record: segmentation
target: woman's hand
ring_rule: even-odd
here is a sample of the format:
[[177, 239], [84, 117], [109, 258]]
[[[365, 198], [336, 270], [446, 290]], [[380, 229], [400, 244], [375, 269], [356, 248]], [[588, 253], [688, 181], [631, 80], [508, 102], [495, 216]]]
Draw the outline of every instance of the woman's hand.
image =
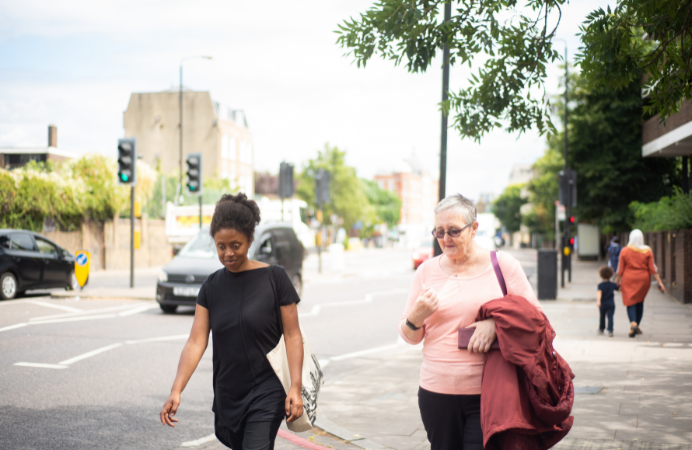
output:
[[474, 334], [470, 338], [467, 350], [471, 353], [485, 353], [489, 351], [491, 346], [496, 338], [495, 324], [494, 319], [491, 318], [486, 320], [477, 322], [469, 326], [475, 328]]
[[300, 387], [295, 386], [291, 387], [285, 401], [285, 410], [287, 418], [287, 422], [292, 422], [299, 418], [303, 413], [303, 402]]
[[412, 308], [408, 318], [412, 324], [418, 327], [422, 327], [424, 320], [431, 316], [438, 308], [439, 304], [438, 296], [433, 288], [427, 288], [416, 300]]
[[172, 392], [169, 397], [167, 401], [165, 402], [160, 414], [161, 423], [172, 427], [176, 426], [172, 422], [178, 422], [178, 420], [174, 418], [180, 403], [181, 397], [180, 393], [176, 393]]

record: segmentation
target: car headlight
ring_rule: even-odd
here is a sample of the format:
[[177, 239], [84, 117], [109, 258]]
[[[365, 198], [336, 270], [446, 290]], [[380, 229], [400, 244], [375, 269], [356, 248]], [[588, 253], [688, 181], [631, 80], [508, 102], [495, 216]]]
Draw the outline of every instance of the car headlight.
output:
[[168, 276], [167, 272], [163, 271], [162, 270], [159, 274], [158, 278], [159, 282], [167, 282], [168, 280]]
[[419, 259], [420, 255], [417, 253], [413, 253], [412, 256], [413, 259], [415, 260]]

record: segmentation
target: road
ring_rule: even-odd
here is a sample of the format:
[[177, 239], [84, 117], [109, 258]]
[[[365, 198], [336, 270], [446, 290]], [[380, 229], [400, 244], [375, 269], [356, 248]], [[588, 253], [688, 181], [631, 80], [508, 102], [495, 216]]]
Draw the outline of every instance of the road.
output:
[[[192, 322], [194, 308], [181, 308], [176, 315], [163, 315], [154, 302], [117, 300], [52, 300], [48, 297], [37, 296], [0, 303], [0, 408], [0, 441], [3, 449], [176, 449], [183, 443], [213, 434], [211, 348], [207, 351], [184, 393], [178, 416], [180, 424], [173, 430], [158, 423], [158, 412], [170, 389], [179, 356]], [[299, 308], [301, 324], [324, 368], [327, 384], [367, 363], [367, 354], [394, 351], [397, 341], [396, 326], [405, 303], [413, 272], [408, 249], [386, 249], [344, 255], [344, 270], [329, 272], [330, 261], [325, 257], [325, 274], [316, 273], [316, 259], [312, 256], [305, 264], [305, 287]], [[105, 287], [121, 285], [118, 276], [100, 281]], [[153, 286], [156, 274], [145, 273], [137, 279], [150, 278]]]

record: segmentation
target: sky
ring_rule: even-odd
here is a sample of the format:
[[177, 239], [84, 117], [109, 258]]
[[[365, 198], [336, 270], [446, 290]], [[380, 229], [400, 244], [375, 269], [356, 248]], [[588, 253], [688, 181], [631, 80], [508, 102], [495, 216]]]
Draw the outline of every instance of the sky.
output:
[[[203, 0], [193, 2], [146, 0], [91, 1], [0, 0], [0, 146], [45, 146], [48, 123], [58, 126], [58, 146], [80, 154], [94, 152], [115, 156], [117, 139], [124, 136], [123, 115], [132, 92], [153, 92], [177, 88], [181, 57], [210, 54], [213, 60], [191, 59], [184, 62], [184, 87], [210, 92], [213, 99], [235, 109], [244, 109], [253, 135], [255, 170], [276, 173], [282, 159], [300, 167], [328, 143], [347, 151], [347, 161], [365, 179], [394, 170], [414, 152], [425, 168], [434, 172], [439, 168], [440, 134], [441, 61], [436, 61], [426, 74], [411, 74], [387, 61], [372, 59], [365, 69], [357, 67], [336, 43], [338, 24], [367, 10], [374, 0], [322, 0], [250, 2]], [[464, 140], [452, 129], [448, 130], [447, 193], [459, 192], [475, 200], [482, 193], [498, 194], [505, 188], [513, 164], [530, 164], [544, 153], [545, 137], [532, 130], [520, 136], [497, 130], [485, 136], [480, 143]], [[565, 5], [556, 37], [567, 40], [570, 61], [579, 47], [578, 28], [588, 13], [613, 1], [578, 0]], [[451, 91], [468, 85], [468, 69], [452, 67], [450, 77]], [[559, 94], [558, 79], [564, 74], [557, 64], [549, 67], [548, 94]], [[564, 44], [557, 42], [555, 48], [562, 53]]]

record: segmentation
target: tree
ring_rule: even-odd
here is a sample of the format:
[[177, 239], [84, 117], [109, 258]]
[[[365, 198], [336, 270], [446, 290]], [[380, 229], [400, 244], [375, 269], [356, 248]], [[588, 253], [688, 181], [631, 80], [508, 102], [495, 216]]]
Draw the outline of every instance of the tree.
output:
[[365, 187], [366, 196], [369, 202], [375, 208], [375, 219], [376, 223], [386, 223], [389, 228], [396, 226], [399, 222], [401, 217], [401, 211], [402, 201], [395, 193], [381, 188], [376, 182], [363, 179], [361, 180]]
[[555, 202], [558, 197], [558, 172], [564, 168], [563, 147], [563, 134], [548, 134], [547, 141], [548, 146], [543, 156], [536, 161], [532, 167], [535, 176], [528, 182], [527, 187], [529, 194], [529, 200], [532, 205], [532, 211], [522, 218], [522, 223], [528, 227], [531, 233], [541, 234], [548, 240], [554, 240]]
[[593, 87], [628, 91], [633, 84], [645, 79], [644, 92], [650, 97], [651, 103], [644, 106], [643, 111], [648, 117], [659, 113], [662, 120], [677, 112], [683, 99], [692, 99], [692, 0], [619, 0], [615, 10], [600, 8], [589, 15], [581, 29], [581, 38], [584, 45], [577, 59], [587, 80]]
[[[604, 88], [594, 88], [579, 74], [573, 73], [570, 80], [569, 102], [574, 105], [569, 114], [568, 165], [577, 172], [577, 206], [573, 213], [579, 220], [593, 223], [600, 226], [605, 233], [629, 230], [634, 220], [634, 215], [629, 206], [632, 201], [650, 202], [672, 193], [673, 185], [678, 178], [675, 160], [667, 158], [643, 158], [641, 151], [642, 103], [640, 82], [635, 81], [622, 90], [612, 90]], [[550, 238], [554, 228], [554, 203], [558, 195], [558, 172], [564, 168], [563, 156], [564, 133], [548, 135], [548, 147], [543, 157], [534, 164], [535, 178], [529, 182], [530, 201], [534, 205], [535, 217], [525, 217], [525, 224]], [[561, 99], [557, 99], [559, 114], [565, 109]]]
[[493, 212], [510, 234], [511, 233], [519, 231], [521, 224], [521, 219], [520, 210], [522, 206], [527, 203], [527, 199], [522, 198], [521, 192], [524, 184], [513, 184], [506, 187], [503, 193], [494, 200], [493, 205]]
[[[364, 66], [375, 53], [399, 66], [405, 60], [408, 72], [425, 72], [437, 54], [446, 45], [450, 50], [449, 64], [471, 65], [479, 54], [486, 60], [472, 77], [470, 87], [449, 93], [450, 100], [441, 106], [445, 112], [454, 111], [453, 125], [462, 137], [471, 137], [477, 141], [492, 129], [504, 126], [508, 132], [523, 132], [535, 126], [541, 132], [554, 129], [550, 119], [544, 85], [546, 65], [560, 59], [558, 53], [551, 48], [557, 26], [548, 25], [552, 12], [560, 13], [560, 7], [566, 0], [524, 0], [523, 6], [531, 15], [517, 14], [519, 0], [450, 0], [455, 7], [450, 22], [443, 21], [440, 16], [446, 0], [379, 0], [357, 19], [348, 20], [339, 26], [337, 43], [346, 48], [359, 67]], [[512, 17], [507, 20], [500, 17], [507, 14]]]
[[331, 203], [323, 206], [323, 214], [326, 219], [335, 213], [342, 219], [344, 227], [348, 230], [359, 220], [367, 217], [369, 208], [371, 208], [365, 193], [365, 188], [358, 177], [354, 168], [346, 165], [345, 160], [346, 152], [325, 144], [324, 150], [318, 152], [317, 158], [309, 160], [297, 177], [298, 184], [296, 194], [314, 208], [316, 208], [315, 199], [315, 184], [314, 175], [317, 169], [325, 169], [330, 171], [331, 181]]

